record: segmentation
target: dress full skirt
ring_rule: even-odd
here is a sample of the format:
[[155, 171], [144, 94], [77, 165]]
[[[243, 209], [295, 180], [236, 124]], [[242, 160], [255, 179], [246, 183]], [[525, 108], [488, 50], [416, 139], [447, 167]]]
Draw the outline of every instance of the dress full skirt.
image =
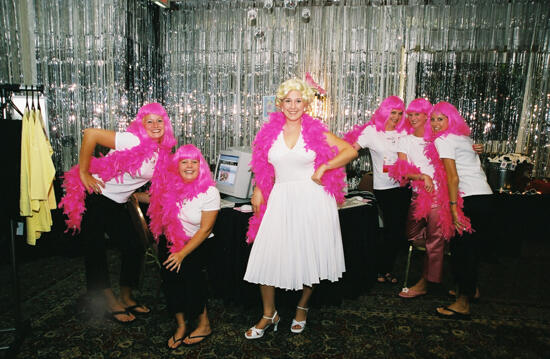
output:
[[345, 267], [337, 205], [334, 197], [325, 191], [324, 187], [310, 180], [314, 170], [315, 152], [306, 150], [301, 135], [294, 148], [288, 149], [281, 133], [269, 152], [269, 160], [275, 167], [276, 180], [270, 195], [266, 210], [251, 251], [244, 279], [249, 282], [273, 286], [286, 289], [301, 290], [304, 285], [310, 286], [324, 279], [335, 281], [342, 277]]

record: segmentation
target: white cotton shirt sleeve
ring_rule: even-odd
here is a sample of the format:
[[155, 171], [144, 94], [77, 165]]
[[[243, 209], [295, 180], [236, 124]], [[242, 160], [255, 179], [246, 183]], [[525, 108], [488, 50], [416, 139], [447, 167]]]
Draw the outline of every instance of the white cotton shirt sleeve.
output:
[[[200, 228], [201, 220], [203, 211], [216, 211], [220, 209], [220, 195], [218, 189], [212, 185], [206, 192], [200, 194], [196, 197], [189, 201], [184, 201], [180, 206], [180, 210], [178, 216], [179, 219], [187, 236], [192, 237]], [[215, 236], [212, 232], [209, 237], [209, 238]]]
[[474, 195], [492, 194], [492, 190], [488, 184], [486, 176], [481, 166], [481, 162], [478, 156], [472, 148], [473, 142], [468, 136], [462, 136], [450, 134], [445, 137], [440, 137], [435, 140], [435, 144], [439, 154], [440, 158], [454, 159], [459, 179], [459, 191], [463, 197]]

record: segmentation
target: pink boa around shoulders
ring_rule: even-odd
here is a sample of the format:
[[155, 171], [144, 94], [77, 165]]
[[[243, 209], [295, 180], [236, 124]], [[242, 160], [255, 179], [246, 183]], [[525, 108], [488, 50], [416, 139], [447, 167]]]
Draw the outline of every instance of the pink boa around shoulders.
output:
[[[191, 238], [185, 232], [178, 216], [180, 212], [181, 207], [185, 201], [189, 201], [196, 197], [201, 193], [206, 192], [210, 187], [215, 185], [214, 180], [198, 189], [193, 186], [184, 182], [179, 175], [171, 174], [165, 177], [172, 180], [166, 183], [169, 184], [169, 188], [165, 188], [160, 195], [162, 205], [160, 211], [150, 206], [148, 212], [151, 219], [150, 229], [157, 241], [161, 233], [166, 236], [169, 249], [171, 253], [177, 253], [184, 247]], [[157, 197], [158, 190], [160, 186], [156, 186], [158, 188], [151, 192], [151, 198]]]
[[413, 207], [413, 217], [416, 221], [426, 217], [434, 204], [440, 207], [438, 224], [442, 231], [442, 236], [447, 240], [453, 237], [456, 229], [460, 235], [465, 231], [470, 233], [473, 232], [469, 218], [464, 215], [463, 210], [463, 200], [460, 194], [457, 198], [457, 208], [459, 220], [466, 227], [462, 230], [457, 230], [454, 224], [450, 208], [448, 191], [447, 176], [442, 162], [433, 141], [427, 141], [424, 149], [424, 153], [434, 168], [434, 181], [437, 186], [436, 194], [426, 191], [423, 180], [408, 181], [407, 175], [414, 174], [421, 174], [420, 168], [404, 160], [397, 160], [394, 165], [388, 166], [388, 175], [400, 183], [402, 186], [409, 182], [417, 194], [412, 203]]
[[375, 126], [371, 123], [365, 123], [363, 124], [358, 124], [353, 127], [353, 129], [348, 132], [344, 134], [343, 139], [350, 144], [352, 144], [356, 143], [359, 137], [365, 128], [369, 125]]
[[[147, 136], [143, 136], [136, 131], [132, 131], [129, 127], [129, 131], [140, 138], [140, 144], [128, 149], [115, 151], [103, 157], [98, 158], [92, 157], [89, 170], [91, 174], [97, 174], [104, 183], [114, 178], [118, 183], [122, 182], [124, 174], [128, 173], [133, 176], [139, 176], [141, 167], [144, 161], [151, 160], [158, 150], [159, 156], [154, 172], [153, 178], [163, 172], [159, 168], [158, 163], [162, 161], [164, 157], [169, 154], [170, 150], [160, 145]], [[58, 207], [63, 209], [63, 213], [69, 218], [66, 221], [67, 228], [65, 232], [72, 230], [74, 234], [80, 231], [82, 218], [85, 211], [85, 199], [87, 194], [85, 187], [81, 181], [79, 171], [79, 165], [77, 164], [64, 174], [64, 178], [62, 186], [65, 190], [65, 195], [59, 203]]]
[[464, 229], [456, 229], [453, 220], [450, 207], [449, 200], [447, 177], [445, 169], [434, 142], [432, 139], [431, 141], [427, 141], [424, 151], [425, 155], [430, 161], [435, 170], [434, 175], [434, 180], [437, 184], [437, 202], [440, 208], [439, 225], [442, 229], [442, 234], [445, 239], [451, 239], [454, 235], [456, 230], [460, 236], [464, 232], [472, 233], [473, 231], [471, 224], [470, 219], [464, 215], [463, 210], [464, 203], [461, 195], [457, 192], [457, 212], [459, 222], [464, 225]]
[[[247, 233], [247, 243], [252, 243], [256, 236], [264, 214], [265, 212], [269, 196], [274, 184], [274, 168], [268, 161], [268, 153], [271, 147], [281, 132], [286, 121], [282, 112], [270, 113], [270, 121], [263, 125], [253, 142], [253, 149], [251, 167], [254, 174], [255, 185], [260, 189], [264, 198], [264, 202], [260, 208], [260, 213], [251, 217], [249, 221], [249, 227]], [[316, 169], [334, 157], [338, 152], [337, 147], [332, 147], [328, 144], [324, 134], [329, 131], [322, 122], [306, 114], [302, 115], [302, 132], [306, 149], [314, 151], [316, 154], [314, 166]], [[329, 169], [325, 172], [321, 180], [326, 192], [332, 195], [338, 203], [344, 203], [345, 172], [343, 168]]]
[[[169, 249], [171, 253], [177, 253], [184, 247], [191, 238], [185, 232], [179, 217], [181, 207], [185, 201], [189, 201], [195, 198], [200, 194], [205, 192], [211, 187], [215, 185], [212, 175], [206, 162], [197, 148], [191, 145], [184, 145], [173, 155], [165, 158], [161, 168], [164, 168], [163, 174], [153, 179], [149, 190], [150, 196], [150, 204], [147, 213], [150, 218], [150, 222], [149, 227], [154, 237], [157, 242], [161, 233], [165, 235]], [[185, 183], [179, 173], [178, 167], [179, 159], [188, 157], [179, 154], [190, 147], [197, 153], [200, 154], [200, 164], [199, 177], [191, 183]]]

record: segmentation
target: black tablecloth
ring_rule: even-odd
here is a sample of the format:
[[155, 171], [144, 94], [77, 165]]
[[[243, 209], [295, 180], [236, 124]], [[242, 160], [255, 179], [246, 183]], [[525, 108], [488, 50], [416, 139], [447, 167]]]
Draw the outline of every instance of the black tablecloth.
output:
[[[376, 206], [367, 205], [338, 210], [341, 226], [346, 268], [343, 278], [339, 281], [332, 283], [324, 280], [316, 289], [312, 301], [327, 304], [339, 304], [343, 298], [354, 298], [368, 290], [374, 281], [375, 271], [374, 267], [375, 255], [374, 247], [378, 233], [378, 212]], [[260, 304], [259, 290], [257, 285], [243, 281], [251, 246], [245, 243], [245, 237], [249, 218], [251, 214], [225, 208], [220, 211], [214, 228], [215, 238], [209, 243], [211, 255], [208, 271], [209, 278], [214, 296], [231, 302], [245, 304]], [[277, 294], [284, 297], [287, 293], [281, 290]]]
[[526, 241], [546, 241], [550, 240], [550, 194], [543, 195], [499, 194], [494, 194], [494, 217], [490, 219], [493, 223], [495, 230], [495, 236], [492, 241], [490, 251], [498, 256], [500, 255], [516, 257], [522, 254], [522, 244]]

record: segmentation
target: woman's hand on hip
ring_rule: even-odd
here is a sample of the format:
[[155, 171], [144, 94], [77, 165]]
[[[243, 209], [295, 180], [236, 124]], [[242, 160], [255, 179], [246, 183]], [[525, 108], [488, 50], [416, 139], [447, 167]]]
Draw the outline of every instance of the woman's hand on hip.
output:
[[104, 182], [95, 178], [88, 172], [81, 172], [79, 173], [81, 181], [85, 187], [88, 193], [94, 192], [99, 194], [102, 193], [102, 188], [106, 187], [105, 186]]
[[322, 164], [322, 165], [317, 168], [317, 169], [311, 177], [312, 180], [316, 183], [320, 185], [322, 185], [321, 179], [325, 172], [327, 168], [326, 164]]

